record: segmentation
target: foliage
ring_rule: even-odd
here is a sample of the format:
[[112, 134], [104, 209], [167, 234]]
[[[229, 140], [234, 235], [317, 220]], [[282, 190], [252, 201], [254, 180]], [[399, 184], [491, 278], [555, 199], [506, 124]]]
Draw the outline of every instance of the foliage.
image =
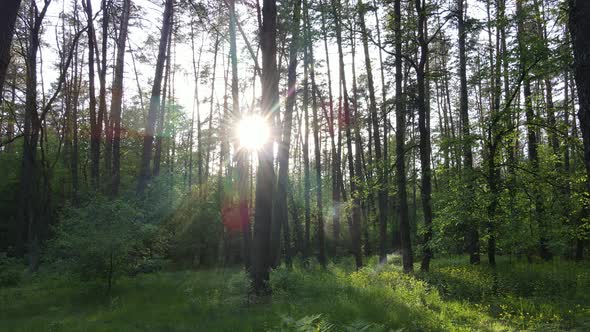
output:
[[206, 197], [199, 197], [199, 191], [196, 189], [184, 197], [175, 211], [167, 220], [163, 227], [169, 236], [169, 241], [170, 245], [169, 252], [171, 258], [175, 261], [184, 265], [197, 267], [201, 265], [212, 265], [218, 261], [219, 245], [222, 241], [223, 231], [219, 209], [219, 206], [215, 199], [217, 195], [214, 192]]
[[59, 267], [71, 272], [85, 280], [92, 280], [97, 279], [104, 280], [110, 288], [114, 279], [131, 270], [142, 260], [143, 254], [139, 245], [147, 234], [146, 229], [139, 221], [141, 214], [135, 207], [121, 200], [108, 200], [104, 198], [98, 197], [79, 209], [72, 207], [64, 211], [61, 222], [54, 228], [55, 236], [48, 246], [47, 255], [47, 260], [54, 261]]
[[9, 257], [4, 253], [0, 253], [0, 287], [14, 286], [18, 285], [21, 281], [23, 276], [24, 266], [20, 263], [18, 259]]
[[584, 330], [590, 327], [589, 287], [590, 283], [590, 267], [586, 264], [557, 261], [549, 263], [533, 264], [501, 260], [495, 270], [485, 266], [469, 267], [466, 257], [440, 258], [433, 262], [432, 272], [409, 276], [392, 265], [368, 267], [354, 272], [343, 265], [329, 265], [325, 271], [313, 264], [307, 269], [296, 263], [292, 270], [281, 267], [272, 272], [271, 281], [273, 291], [272, 300], [253, 302], [249, 295], [249, 281], [244, 270], [211, 269], [194, 272], [161, 272], [141, 275], [133, 278], [123, 277], [117, 284], [109, 301], [84, 283], [73, 282], [61, 275], [42, 275], [15, 288], [0, 289], [0, 320], [8, 331], [56, 329], [62, 331], [155, 330], [193, 331], [198, 330], [218, 331], [229, 330], [252, 331], [520, 331]]

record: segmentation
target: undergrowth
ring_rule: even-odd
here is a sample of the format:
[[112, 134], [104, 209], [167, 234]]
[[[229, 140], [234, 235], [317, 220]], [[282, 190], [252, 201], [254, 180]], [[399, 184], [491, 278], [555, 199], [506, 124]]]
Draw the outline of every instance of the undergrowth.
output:
[[590, 330], [590, 269], [588, 265], [562, 261], [534, 264], [501, 261], [494, 270], [487, 265], [469, 266], [464, 257], [435, 260], [431, 272], [404, 275], [396, 263], [397, 257], [390, 257], [393, 264], [368, 266], [358, 271], [352, 271], [350, 261], [331, 264], [324, 270], [313, 264], [306, 269], [299, 263], [291, 270], [281, 267], [271, 273], [272, 297], [257, 299], [251, 294], [246, 273], [240, 269], [164, 272], [145, 274], [121, 279], [108, 296], [99, 283], [80, 282], [76, 278], [45, 272], [24, 280], [17, 285], [7, 285], [0, 290], [0, 330], [17, 331], [245, 331], [532, 331]]

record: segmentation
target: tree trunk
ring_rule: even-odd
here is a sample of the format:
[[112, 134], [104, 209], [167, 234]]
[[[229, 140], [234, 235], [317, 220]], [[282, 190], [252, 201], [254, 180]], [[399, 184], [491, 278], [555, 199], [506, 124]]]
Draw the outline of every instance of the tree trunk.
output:
[[313, 50], [313, 41], [311, 37], [308, 4], [306, 0], [304, 0], [305, 12], [304, 10], [305, 20], [305, 32], [306, 40], [304, 44], [307, 52], [312, 91], [312, 102], [313, 124], [314, 148], [316, 180], [317, 228], [318, 254], [318, 260], [321, 266], [325, 267], [326, 263], [325, 240], [325, 235], [323, 209], [322, 182], [321, 175], [321, 155], [320, 146], [321, 144], [319, 132], [320, 121], [318, 115], [317, 95], [316, 94], [317, 89], [315, 77], [315, 64]]
[[[324, 50], [326, 59], [326, 68], [328, 81], [329, 115], [325, 112], [324, 112], [328, 122], [332, 151], [332, 210], [332, 223], [333, 229], [332, 228], [333, 241], [337, 247], [340, 237], [340, 195], [340, 184], [342, 180], [340, 155], [337, 153], [335, 141], [334, 118], [334, 105], [332, 89], [332, 82], [328, 48], [328, 42], [326, 20], [323, 7], [320, 11], [322, 24]], [[325, 6], [324, 0], [320, 0], [320, 5]]]
[[198, 60], [195, 60], [194, 27], [195, 22], [191, 19], [191, 46], [192, 56], [193, 74], [195, 85], [193, 104], [193, 109], [191, 117], [191, 121], [189, 142], [188, 188], [190, 192], [192, 189], [193, 161], [194, 132], [195, 112], [195, 108], [196, 106], [197, 118], [197, 125], [198, 129], [197, 142], [198, 145], [197, 150], [197, 154], [198, 172], [197, 183], [199, 187], [199, 194], [201, 189], [200, 185], [201, 183], [202, 169], [200, 163], [201, 142], [200, 141], [200, 108], [199, 106], [200, 102], [198, 90], [199, 90], [200, 72], [200, 66], [204, 40], [204, 39], [201, 35], [201, 44], [199, 48], [199, 53]]
[[341, 6], [340, 0], [332, 0], [332, 10], [335, 21], [336, 34], [339, 58], [340, 78], [343, 97], [345, 130], [347, 150], [348, 164], [350, 179], [351, 196], [353, 197], [351, 234], [352, 240], [352, 250], [355, 257], [356, 269], [362, 268], [361, 236], [360, 203], [358, 195], [355, 195], [357, 188], [355, 174], [354, 152], [352, 148], [352, 130], [351, 132], [352, 120], [349, 102], [349, 98], [347, 89], [344, 58], [342, 43], [341, 22], [340, 14]]
[[[533, 99], [530, 75], [526, 72], [531, 64], [530, 59], [530, 55], [525, 40], [530, 32], [527, 30], [525, 12], [523, 6], [523, 0], [516, 0], [516, 8], [518, 20], [517, 25], [517, 36], [520, 61], [520, 67], [524, 74], [523, 83], [523, 93], [525, 105], [525, 113], [527, 128], [528, 154], [528, 159], [533, 173], [538, 175], [539, 169], [538, 147], [539, 143], [537, 129], [537, 117], [533, 108]], [[533, 197], [535, 208], [534, 218], [536, 219], [538, 225], [539, 239], [539, 255], [545, 260], [549, 259], [551, 255], [547, 247], [547, 240], [544, 234], [546, 231], [544, 221], [543, 202], [541, 194], [538, 190], [533, 193]]]
[[[279, 259], [278, 255], [280, 246], [280, 233], [282, 224], [288, 225], [287, 194], [288, 186], [289, 154], [291, 139], [293, 110], [297, 96], [296, 81], [299, 48], [300, 44], [300, 28], [302, 0], [295, 0], [293, 11], [293, 18], [291, 22], [291, 42], [289, 52], [289, 61], [287, 83], [287, 97], [282, 132], [282, 139], [279, 145], [278, 152], [279, 171], [277, 179], [277, 185], [274, 203], [273, 224], [273, 247], [271, 250], [271, 255], [276, 255], [272, 261], [274, 266], [278, 265]], [[291, 248], [290, 239], [286, 239], [284, 244], [285, 248], [285, 257], [287, 266], [291, 266]], [[308, 94], [307, 90], [303, 93]], [[307, 79], [305, 84], [307, 88]]]
[[219, 48], [220, 38], [219, 32], [217, 32], [215, 41], [214, 50], [213, 68], [211, 80], [210, 108], [208, 120], [208, 137], [207, 141], [205, 162], [204, 177], [204, 181], [208, 181], [207, 180], [209, 176], [210, 158], [211, 154], [212, 128], [212, 122], [214, 107], [215, 85], [216, 76], [217, 60]]
[[162, 92], [163, 97], [157, 122], [157, 130], [155, 142], [155, 147], [153, 167], [153, 176], [156, 177], [160, 175], [160, 172], [162, 160], [162, 150], [164, 142], [164, 134], [166, 130], [168, 118], [166, 116], [167, 110], [171, 106], [166, 104], [172, 100], [169, 96], [171, 95], [173, 78], [171, 81], [171, 50], [174, 26], [173, 19], [173, 14], [172, 14], [170, 23], [171, 27], [169, 31], [166, 54], [164, 78], [164, 84]]
[[373, 138], [377, 168], [378, 177], [380, 185], [378, 193], [379, 215], [379, 260], [382, 264], [387, 262], [387, 249], [386, 245], [387, 241], [387, 189], [385, 185], [385, 169], [386, 162], [383, 158], [379, 128], [377, 108], [370, 56], [367, 32], [364, 15], [366, 10], [364, 3], [360, 0], [358, 2], [359, 16], [359, 20], [364, 51], [365, 65], [366, 68], [370, 103], [369, 108], [371, 115], [373, 134]]
[[465, 43], [466, 35], [464, 18], [465, 14], [464, 4], [465, 0], [458, 0], [458, 10], [457, 14], [458, 30], [459, 58], [460, 94], [459, 112], [461, 120], [463, 159], [464, 170], [467, 192], [465, 212], [467, 217], [465, 221], [467, 250], [470, 256], [470, 264], [479, 264], [480, 260], [479, 243], [479, 234], [475, 219], [471, 216], [471, 212], [475, 208], [473, 205], [474, 201], [473, 174], [473, 162], [471, 129], [468, 108], [467, 73], [466, 68], [467, 64]]
[[[252, 267], [250, 271], [253, 282], [254, 291], [260, 295], [268, 294], [270, 290], [269, 286], [270, 250], [273, 190], [275, 177], [273, 165], [273, 154], [272, 139], [263, 145], [258, 154], [259, 164], [256, 180], [256, 199]], [[264, 118], [271, 118], [274, 107], [279, 103], [277, 60], [276, 61], [277, 47], [277, 11], [276, 0], [264, 0], [262, 11], [263, 22], [260, 37], [262, 56], [262, 95], [261, 106]]]
[[113, 155], [112, 162], [111, 195], [114, 197], [118, 195], [120, 180], [120, 152], [121, 130], [121, 120], [122, 106], [125, 51], [127, 37], [129, 17], [130, 15], [131, 0], [124, 0], [119, 35], [117, 43], [117, 55], [115, 69], [115, 76], [112, 87], [111, 111], [112, 125], [113, 131], [112, 135], [113, 139], [112, 151]]
[[6, 78], [7, 69], [10, 62], [10, 54], [13, 35], [17, 16], [19, 8], [20, 8], [21, 0], [3, 0], [0, 4], [0, 78], [0, 100], [2, 99], [4, 83]]
[[[581, 0], [569, 0], [569, 28], [571, 35], [574, 54], [574, 75], [577, 88], [579, 108], [578, 116], [582, 133], [584, 148], [584, 159], [587, 177], [586, 183], [587, 187], [587, 191], [586, 195], [590, 195], [590, 37], [586, 34], [590, 29], [590, 2]], [[581, 260], [583, 257], [583, 244], [584, 234], [579, 234], [577, 241], [576, 259]], [[588, 202], [585, 200], [585, 212], [588, 216]]]
[[403, 82], [401, 48], [402, 44], [401, 25], [401, 0], [394, 0], [394, 23], [395, 47], [395, 85], [396, 133], [396, 174], [399, 208], [399, 219], [403, 269], [407, 273], [413, 271], [413, 259], [409, 229], [409, 224], [407, 200], [405, 157], [405, 153], [406, 116], [403, 104], [402, 87]]
[[[422, 0], [415, 0], [416, 11], [418, 18], [418, 42], [420, 46], [420, 53], [419, 62], [416, 69], [418, 95], [417, 100], [418, 118], [418, 124], [420, 135], [419, 143], [420, 151], [421, 179], [421, 197], [423, 209], [425, 228], [423, 247], [423, 259], [421, 265], [421, 270], [425, 271], [429, 271], [429, 265], [432, 255], [431, 243], [432, 237], [432, 210], [431, 193], [432, 189], [431, 178], [431, 162], [430, 158], [431, 154], [430, 129], [430, 112], [428, 108], [426, 85], [426, 76], [425, 67], [428, 60], [428, 43], [424, 35], [426, 28], [426, 15]], [[405, 236], [409, 237], [410, 230], [402, 228], [402, 239], [405, 232], [409, 233]]]
[[[100, 164], [100, 141], [102, 137], [102, 124], [104, 120], [104, 129], [107, 134], [106, 137], [106, 143], [104, 156], [107, 179], [111, 177], [111, 167], [112, 163], [111, 159], [112, 147], [112, 129], [109, 116], [106, 113], [106, 84], [107, 62], [108, 34], [109, 16], [109, 5], [111, 2], [106, 0], [102, 0], [101, 9], [103, 13], [102, 30], [101, 64], [99, 67], [99, 107], [97, 117], [97, 126], [99, 141], [98, 159], [96, 163]], [[108, 179], [106, 183], [110, 183], [112, 180]], [[108, 185], [103, 187], [108, 187]]]
[[93, 18], [92, 4], [90, 0], [86, 0], [85, 8], [87, 16], [88, 26], [87, 35], [88, 33], [88, 59], [89, 101], [90, 125], [90, 145], [91, 167], [91, 184], [94, 191], [98, 188], [99, 174], [100, 141], [100, 131], [99, 127], [103, 124], [98, 123], [97, 117], [96, 106], [95, 83], [94, 81], [95, 73], [95, 55], [94, 51], [95, 45], [95, 35]]
[[163, 70], [166, 53], [167, 40], [171, 26], [172, 9], [174, 0], [166, 0], [161, 33], [159, 44], [159, 50], [157, 58], [154, 78], [150, 100], [150, 104], [143, 141], [143, 145], [137, 191], [141, 194], [143, 194], [147, 186], [149, 180], [151, 176], [150, 171], [150, 165], [152, 154], [153, 141], [157, 115], [160, 107], [161, 94], [161, 87]]

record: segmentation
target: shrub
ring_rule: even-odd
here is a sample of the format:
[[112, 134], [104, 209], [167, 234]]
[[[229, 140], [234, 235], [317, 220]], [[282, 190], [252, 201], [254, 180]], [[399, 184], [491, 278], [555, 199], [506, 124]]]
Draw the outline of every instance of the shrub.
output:
[[17, 259], [9, 257], [4, 253], [0, 253], [0, 287], [15, 286], [21, 282], [23, 274], [23, 265], [19, 263]]
[[109, 292], [115, 279], [122, 274], [131, 270], [141, 259], [138, 248], [143, 238], [143, 227], [138, 221], [140, 217], [138, 210], [129, 204], [119, 200], [111, 201], [98, 197], [87, 205], [79, 208], [71, 208], [66, 210], [61, 221], [54, 229], [55, 237], [49, 244], [47, 258], [62, 264], [63, 268], [86, 280], [99, 279], [105, 281]]

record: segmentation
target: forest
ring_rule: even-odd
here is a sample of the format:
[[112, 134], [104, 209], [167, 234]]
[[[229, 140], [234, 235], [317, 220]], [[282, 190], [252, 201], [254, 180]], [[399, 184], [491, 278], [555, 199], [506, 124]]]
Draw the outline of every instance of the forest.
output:
[[590, 331], [590, 13], [588, 0], [0, 0], [0, 331]]

